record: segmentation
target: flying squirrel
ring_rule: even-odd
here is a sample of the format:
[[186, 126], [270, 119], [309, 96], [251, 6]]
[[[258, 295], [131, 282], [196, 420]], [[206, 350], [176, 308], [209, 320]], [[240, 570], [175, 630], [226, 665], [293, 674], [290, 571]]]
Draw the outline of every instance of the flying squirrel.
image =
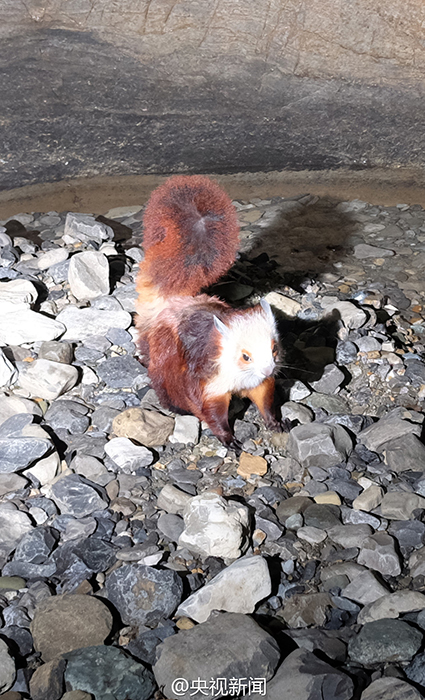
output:
[[244, 309], [234, 309], [217, 297], [200, 292], [215, 282], [234, 264], [239, 244], [239, 228], [236, 211], [229, 197], [215, 182], [204, 176], [177, 176], [170, 178], [152, 193], [144, 214], [144, 259], [140, 264], [137, 281], [136, 324], [139, 334], [138, 344], [142, 362], [148, 369], [152, 385], [163, 405], [178, 413], [191, 413], [206, 422], [216, 437], [227, 446], [238, 447], [229, 425], [228, 410], [232, 395], [247, 397], [257, 406], [269, 429], [283, 430], [274, 413], [274, 375], [280, 352], [276, 322], [269, 304], [263, 298], [258, 305]]

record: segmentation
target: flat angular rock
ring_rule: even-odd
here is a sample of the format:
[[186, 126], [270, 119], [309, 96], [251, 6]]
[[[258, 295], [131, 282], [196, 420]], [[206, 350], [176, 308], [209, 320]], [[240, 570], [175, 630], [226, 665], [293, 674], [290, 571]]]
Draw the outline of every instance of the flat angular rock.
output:
[[367, 623], [363, 626], [358, 635], [350, 640], [348, 647], [349, 657], [355, 662], [368, 668], [383, 664], [396, 662], [408, 661], [414, 656], [422, 645], [423, 635], [419, 630], [400, 620], [384, 619]]
[[0, 497], [6, 494], [18, 491], [25, 488], [28, 483], [27, 479], [14, 473], [4, 473], [0, 475]]
[[9, 648], [5, 642], [0, 638], [0, 693], [4, 693], [12, 687], [16, 677], [16, 670], [15, 663], [9, 651]]
[[20, 541], [15, 551], [14, 557], [14, 561], [22, 561], [35, 564], [44, 564], [50, 555], [59, 537], [58, 532], [49, 527], [42, 526], [34, 528], [26, 534]]
[[391, 257], [396, 253], [393, 250], [374, 246], [367, 244], [362, 243], [358, 244], [354, 247], [354, 257], [361, 259], [374, 258]]
[[313, 593], [311, 594], [294, 595], [286, 601], [283, 610], [279, 614], [285, 621], [288, 626], [293, 629], [308, 627], [312, 626], [321, 627], [325, 624], [327, 616], [327, 612], [332, 605], [330, 596], [326, 593]]
[[55, 477], [59, 471], [60, 463], [60, 459], [59, 455], [56, 451], [39, 460], [32, 466], [27, 469], [23, 472], [23, 476], [33, 476], [39, 481], [41, 486], [49, 484]]
[[377, 485], [372, 485], [367, 488], [358, 496], [354, 500], [352, 504], [353, 509], [358, 510], [362, 510], [368, 512], [375, 509], [381, 502], [384, 494], [383, 489]]
[[65, 676], [66, 686], [75, 691], [85, 691], [90, 694], [89, 697], [98, 700], [106, 699], [123, 700], [148, 700], [153, 697], [155, 685], [152, 673], [144, 665], [128, 655], [125, 651], [114, 646], [91, 646], [66, 653], [64, 657], [66, 664]]
[[62, 322], [55, 320], [29, 309], [22, 308], [15, 311], [0, 314], [0, 345], [20, 345], [24, 343], [28, 343], [52, 340], [62, 335], [65, 330], [65, 326]]
[[227, 501], [216, 493], [203, 492], [203, 494], [196, 496], [189, 501], [184, 510], [183, 514], [185, 525], [185, 529], [179, 538], [179, 545], [187, 548], [191, 551], [206, 556], [215, 556], [227, 559], [235, 559], [240, 556], [245, 544], [245, 539], [249, 521], [247, 507], [234, 501]]
[[287, 452], [305, 467], [315, 466], [327, 468], [346, 460], [347, 456], [352, 452], [352, 441], [348, 434], [342, 426], [333, 426], [317, 423], [309, 423], [311, 424], [297, 426], [290, 431], [287, 447]]
[[12, 553], [24, 535], [31, 530], [33, 526], [31, 520], [27, 514], [7, 504], [0, 504], [0, 557]]
[[168, 513], [181, 515], [191, 499], [190, 495], [182, 491], [171, 484], [166, 484], [160, 492], [157, 501], [157, 506]]
[[30, 627], [34, 642], [34, 648], [41, 653], [43, 660], [47, 662], [69, 651], [103, 643], [106, 638], [110, 633], [112, 628], [112, 616], [105, 604], [98, 599], [90, 596], [71, 594], [73, 595], [54, 596], [43, 601], [38, 605]]
[[396, 619], [401, 614], [409, 612], [419, 611], [425, 608], [425, 595], [417, 591], [411, 591], [406, 589], [387, 594], [373, 602], [365, 606], [360, 612], [357, 620], [358, 624], [362, 624], [386, 618]]
[[68, 259], [69, 253], [65, 248], [54, 248], [47, 251], [43, 251], [43, 254], [39, 257], [37, 265], [38, 269], [42, 271], [46, 270], [54, 265], [58, 265]]
[[146, 375], [146, 369], [134, 358], [128, 355], [112, 357], [97, 365], [96, 371], [100, 378], [105, 382], [107, 386], [115, 388], [127, 388], [132, 386], [133, 382], [142, 376]]
[[357, 525], [340, 525], [332, 527], [328, 531], [328, 535], [330, 539], [345, 548], [356, 547], [362, 547], [365, 540], [372, 535], [372, 528], [366, 524], [359, 524]]
[[28, 392], [31, 396], [44, 398], [49, 401], [53, 401], [59, 396], [75, 386], [78, 380], [78, 371], [76, 367], [43, 359], [39, 359], [26, 366], [21, 368], [19, 372], [19, 385]]
[[192, 685], [199, 679], [223, 679], [226, 688], [230, 688], [230, 679], [235, 678], [240, 679], [259, 678], [269, 680], [276, 669], [280, 656], [277, 642], [255, 622], [249, 616], [235, 613], [224, 613], [186, 631], [181, 631], [176, 635], [167, 638], [157, 648], [157, 661], [153, 669], [156, 681], [163, 690], [165, 696], [171, 698], [177, 697], [172, 688], [172, 683], [177, 678], [184, 678], [187, 682], [187, 688], [177, 696], [185, 700], [190, 700], [194, 691]]
[[107, 577], [105, 586], [108, 599], [117, 609], [124, 623], [131, 625], [139, 626], [148, 623], [157, 623], [160, 619], [170, 617], [180, 602], [183, 591], [183, 585], [179, 576], [173, 570], [159, 570], [149, 566], [133, 564], [127, 564], [122, 566]]
[[72, 294], [80, 301], [88, 301], [100, 296], [107, 295], [110, 289], [109, 274], [109, 266], [107, 257], [99, 251], [85, 251], [71, 256], [68, 273], [68, 280]]
[[78, 518], [82, 518], [96, 511], [103, 510], [108, 507], [108, 503], [100, 496], [97, 490], [87, 483], [78, 475], [71, 474], [61, 478], [49, 487], [51, 497], [57, 505], [61, 513], [68, 513]]
[[199, 419], [194, 416], [188, 415], [176, 415], [175, 420], [175, 424], [173, 432], [169, 439], [171, 443], [193, 444], [197, 444], [199, 440], [200, 423]]
[[47, 452], [52, 449], [52, 444], [49, 440], [29, 437], [12, 437], [0, 438], [0, 474], [7, 474], [19, 471], [27, 467], [39, 459]]
[[405, 671], [406, 675], [409, 679], [415, 683], [417, 683], [423, 687], [425, 684], [425, 654], [422, 652], [416, 656], [410, 664], [406, 667]]
[[34, 284], [28, 280], [24, 279], [15, 279], [5, 282], [0, 282], [0, 302], [8, 302], [15, 305], [24, 304], [30, 304], [36, 301], [38, 294], [37, 290]]
[[8, 387], [14, 384], [17, 378], [18, 374], [16, 367], [9, 361], [0, 348], [0, 388]]
[[66, 364], [71, 364], [73, 359], [73, 349], [70, 343], [58, 341], [46, 341], [41, 344], [39, 349], [38, 356], [39, 359], [45, 359]]
[[363, 540], [357, 561], [370, 569], [377, 571], [386, 576], [398, 576], [401, 572], [400, 560], [398, 555], [395, 550], [393, 538], [384, 532], [378, 532]]
[[32, 414], [41, 417], [43, 414], [39, 406], [34, 401], [16, 396], [6, 396], [2, 395], [0, 398], [0, 426], [9, 418], [17, 414], [24, 413]]
[[[282, 700], [286, 698], [293, 700], [315, 700], [321, 698], [328, 700], [351, 700], [353, 692], [354, 685], [350, 677], [320, 659], [313, 653], [304, 649], [297, 649], [288, 655], [284, 660], [273, 679], [267, 683], [267, 690], [266, 694], [267, 700]], [[251, 697], [255, 700], [261, 698], [262, 694], [253, 693]]]
[[404, 437], [412, 433], [419, 437], [421, 430], [420, 425], [395, 417], [382, 418], [370, 426], [359, 433], [357, 437], [358, 441], [366, 446], [370, 450], [378, 453], [385, 449], [387, 444], [392, 442], [396, 439]]
[[334, 394], [345, 380], [345, 374], [334, 364], [329, 364], [324, 367], [322, 377], [318, 380], [310, 383], [310, 385], [315, 391], [327, 394]]
[[364, 571], [357, 576], [341, 591], [341, 595], [363, 605], [373, 603], [387, 594], [388, 590], [385, 586], [380, 583], [372, 571]]
[[[127, 328], [131, 325], [132, 319], [131, 315], [127, 311], [121, 310], [107, 310], [95, 308], [78, 308], [75, 306], [67, 306], [56, 316], [56, 321], [59, 322], [65, 331], [62, 340], [82, 341], [93, 335], [105, 335], [109, 328]], [[51, 338], [43, 338], [46, 340]]]
[[64, 674], [66, 663], [64, 659], [55, 659], [38, 667], [31, 677], [30, 684], [30, 688], [32, 700], [44, 700], [48, 697], [51, 700], [59, 700], [62, 698], [64, 685]]
[[322, 305], [324, 308], [324, 313], [326, 316], [332, 313], [336, 313], [340, 318], [347, 329], [357, 329], [364, 325], [367, 319], [367, 316], [365, 312], [354, 304], [348, 301], [331, 300], [324, 297], [322, 300]]
[[425, 471], [425, 446], [420, 440], [418, 436], [413, 433], [409, 433], [401, 437], [390, 441], [385, 446], [385, 460], [391, 470], [397, 473], [401, 473], [405, 471]]
[[415, 516], [414, 511], [424, 509], [425, 507], [425, 498], [413, 493], [410, 493], [402, 491], [393, 491], [385, 493], [380, 506], [382, 516], [389, 519], [400, 520], [406, 520], [413, 519]]
[[141, 408], [130, 408], [118, 414], [113, 420], [112, 425], [112, 432], [118, 437], [125, 437], [134, 440], [142, 445], [149, 447], [165, 444], [168, 438], [174, 430], [174, 419], [159, 412]]
[[227, 612], [244, 613], [252, 613], [257, 603], [271, 595], [271, 581], [267, 563], [261, 555], [237, 560], [223, 570], [208, 583], [194, 593], [180, 605], [176, 612], [176, 616], [187, 616], [198, 622], [205, 622], [213, 610], [223, 610]]
[[122, 469], [127, 470], [134, 470], [140, 467], [149, 466], [153, 460], [153, 454], [144, 446], [136, 445], [129, 439], [125, 437], [118, 437], [110, 440], [105, 446], [105, 451], [110, 458]]
[[410, 684], [398, 678], [390, 677], [382, 677], [372, 682], [362, 694], [360, 700], [422, 700], [423, 695]]

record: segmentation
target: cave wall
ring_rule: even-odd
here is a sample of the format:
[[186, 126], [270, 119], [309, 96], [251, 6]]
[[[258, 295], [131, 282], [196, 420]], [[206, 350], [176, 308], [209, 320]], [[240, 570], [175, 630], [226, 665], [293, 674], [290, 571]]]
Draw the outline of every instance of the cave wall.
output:
[[185, 0], [25, 0], [0, 0], [0, 121], [3, 146], [0, 156], [0, 189], [79, 176], [183, 172], [215, 172], [390, 167], [405, 165], [424, 166], [425, 4], [420, 0]]

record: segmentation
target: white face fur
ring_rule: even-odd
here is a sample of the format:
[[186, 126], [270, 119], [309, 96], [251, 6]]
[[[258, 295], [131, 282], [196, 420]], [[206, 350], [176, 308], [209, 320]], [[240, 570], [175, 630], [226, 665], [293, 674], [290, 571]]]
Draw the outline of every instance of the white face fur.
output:
[[277, 342], [278, 338], [275, 320], [268, 301], [262, 300], [259, 307], [253, 312], [234, 316], [226, 326], [218, 318], [214, 318], [216, 328], [222, 334], [222, 351], [219, 361], [219, 371], [208, 387], [207, 393], [211, 395], [221, 395], [228, 392], [234, 393], [256, 387], [268, 377], [272, 375], [276, 365], [277, 357]]

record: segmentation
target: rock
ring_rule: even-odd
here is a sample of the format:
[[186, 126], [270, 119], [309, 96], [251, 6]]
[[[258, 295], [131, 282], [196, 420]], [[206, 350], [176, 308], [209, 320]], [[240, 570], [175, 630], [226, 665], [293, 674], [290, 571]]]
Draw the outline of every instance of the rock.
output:
[[87, 416], [88, 408], [84, 405], [76, 401], [68, 400], [58, 400], [53, 402], [46, 412], [44, 417], [49, 426], [55, 431], [62, 430], [66, 430], [73, 434], [80, 434], [86, 431], [90, 423], [89, 417]]
[[311, 628], [309, 629], [303, 628], [294, 630], [285, 630], [284, 634], [295, 641], [299, 648], [312, 652], [317, 650], [324, 653], [328, 658], [343, 662], [345, 661], [347, 656], [346, 645], [342, 640], [338, 638], [339, 630], [327, 630]]
[[184, 523], [183, 518], [178, 515], [169, 513], [163, 513], [158, 519], [157, 523], [158, 529], [164, 535], [173, 542], [177, 542], [180, 535], [184, 529]]
[[301, 304], [297, 301], [291, 298], [279, 293], [275, 292], [269, 292], [265, 297], [265, 299], [269, 304], [277, 309], [289, 317], [292, 318], [296, 317], [298, 312], [302, 309]]
[[0, 387], [8, 387], [14, 384], [16, 381], [18, 374], [17, 370], [7, 358], [3, 352], [0, 347]]
[[331, 314], [334, 314], [341, 319], [345, 327], [349, 329], [355, 329], [359, 328], [365, 324], [367, 319], [367, 316], [365, 312], [354, 304], [348, 301], [333, 300], [325, 297], [322, 300], [322, 306], [324, 309], [324, 315], [327, 316]]
[[305, 425], [299, 425], [291, 430], [287, 446], [287, 452], [305, 467], [314, 466], [324, 467], [324, 468], [332, 466], [346, 460], [347, 456], [351, 453], [352, 445], [351, 439], [345, 429], [340, 426], [333, 426], [317, 423], [313, 423]]
[[199, 441], [199, 437], [200, 423], [199, 419], [194, 416], [188, 415], [176, 415], [174, 430], [169, 439], [171, 443], [192, 444], [197, 444]]
[[35, 564], [44, 564], [47, 560], [56, 544], [58, 535], [56, 531], [49, 527], [43, 526], [34, 528], [23, 536], [18, 545], [15, 551], [14, 557], [14, 561], [22, 561]]
[[223, 570], [208, 583], [194, 593], [180, 605], [176, 612], [176, 616], [187, 616], [199, 623], [206, 621], [213, 610], [223, 610], [227, 612], [242, 613], [252, 613], [257, 603], [271, 595], [271, 579], [266, 561], [261, 555], [237, 560]]
[[43, 359], [39, 359], [19, 370], [19, 385], [28, 392], [33, 397], [41, 397], [49, 401], [53, 401], [59, 396], [75, 386], [78, 380], [78, 371], [76, 367]]
[[13, 576], [0, 576], [0, 590], [19, 590], [25, 587], [25, 581], [21, 577]]
[[423, 687], [425, 686], [425, 653], [423, 652], [416, 656], [413, 660], [405, 669], [406, 676], [413, 682], [418, 684]]
[[324, 625], [326, 621], [328, 608], [332, 605], [330, 596], [326, 593], [312, 593], [310, 594], [295, 594], [285, 602], [283, 610], [279, 612], [279, 616], [283, 618], [287, 625], [291, 628], [300, 628], [309, 627], [313, 625], [320, 627]]
[[43, 601], [38, 605], [30, 627], [34, 642], [34, 648], [41, 653], [43, 660], [47, 662], [71, 650], [103, 643], [112, 630], [112, 616], [107, 607], [99, 599], [83, 595], [74, 594], [51, 597]]
[[[351, 700], [354, 686], [350, 677], [321, 660], [313, 653], [304, 649], [297, 649], [286, 657], [272, 680], [268, 682], [266, 696], [268, 700], [281, 700], [285, 698], [292, 700], [314, 700], [321, 698], [328, 700]], [[251, 693], [252, 700], [258, 700], [264, 693]]]
[[[173, 698], [180, 697], [184, 700], [189, 700], [193, 695], [198, 679], [206, 679], [209, 685], [210, 679], [221, 682], [222, 695], [232, 691], [231, 679], [256, 679], [269, 680], [276, 669], [280, 656], [278, 645], [275, 640], [248, 616], [235, 613], [223, 613], [191, 629], [182, 631], [175, 635], [167, 638], [157, 649], [157, 661], [153, 670], [157, 682], [166, 697]], [[186, 683], [177, 694], [173, 690], [173, 681], [177, 678], [183, 678]], [[218, 688], [215, 693], [221, 693]]]
[[100, 475], [107, 474], [107, 470], [101, 461], [92, 456], [84, 454], [77, 454], [72, 461], [70, 465], [71, 469], [81, 476], [85, 477], [89, 480], [95, 481]]
[[329, 538], [333, 541], [345, 548], [356, 547], [363, 547], [364, 542], [372, 535], [372, 530], [370, 526], [366, 524], [360, 524], [356, 525], [338, 525], [331, 528], [327, 531]]
[[391, 470], [397, 473], [401, 473], [405, 471], [425, 471], [425, 446], [420, 440], [418, 436], [413, 433], [409, 433], [399, 438], [390, 441], [385, 444], [385, 449], [384, 453], [386, 462]]
[[373, 603], [384, 596], [388, 593], [388, 589], [378, 581], [375, 575], [370, 571], [364, 571], [354, 578], [352, 580], [347, 586], [342, 589], [341, 595], [363, 605]]
[[39, 481], [41, 486], [44, 486], [52, 481], [58, 473], [60, 465], [60, 459], [59, 454], [55, 451], [46, 457], [37, 461], [34, 465], [24, 471], [23, 475], [33, 477]]
[[16, 670], [15, 663], [9, 652], [9, 649], [6, 643], [0, 638], [0, 693], [4, 693], [11, 688], [14, 683], [16, 676]]
[[0, 314], [0, 345], [20, 345], [25, 343], [29, 343], [52, 340], [63, 334], [65, 330], [65, 325], [61, 322], [25, 308], [20, 308], [15, 311]]
[[425, 525], [423, 522], [416, 520], [410, 520], [408, 521], [393, 521], [388, 529], [388, 533], [396, 538], [403, 554], [405, 553], [410, 553], [412, 548], [418, 549], [423, 547], [425, 536]]
[[109, 276], [109, 266], [107, 257], [99, 251], [92, 251], [88, 250], [71, 256], [68, 274], [68, 280], [72, 294], [79, 300], [84, 301], [88, 301], [100, 296], [107, 295], [110, 289]]
[[425, 508], [425, 498], [422, 497], [415, 494], [402, 491], [392, 491], [386, 493], [382, 500], [380, 508], [382, 516], [389, 519], [400, 520], [407, 520], [415, 518], [414, 510], [420, 510]]
[[170, 617], [180, 602], [183, 590], [183, 584], [176, 572], [169, 570], [159, 570], [149, 566], [133, 564], [126, 564], [110, 574], [106, 579], [105, 586], [107, 597], [117, 609], [124, 623], [137, 626], [157, 623], [160, 619]]
[[329, 364], [324, 367], [322, 377], [318, 380], [310, 383], [310, 385], [315, 391], [326, 394], [334, 394], [345, 380], [345, 374], [334, 364]]
[[367, 623], [363, 626], [358, 635], [349, 641], [348, 652], [352, 661], [368, 668], [381, 664], [409, 661], [418, 651], [423, 641], [423, 636], [421, 632], [405, 622], [399, 620], [384, 619]]
[[374, 509], [381, 503], [384, 493], [382, 488], [377, 485], [372, 485], [367, 488], [353, 501], [352, 505], [353, 509], [358, 510], [363, 510], [369, 512]]
[[6, 303], [17, 306], [24, 304], [29, 304], [33, 303], [37, 300], [38, 294], [37, 289], [33, 283], [25, 279], [16, 279], [5, 282], [0, 282], [0, 304], [4, 305]]
[[183, 513], [185, 529], [179, 538], [179, 545], [187, 548], [191, 551], [206, 556], [215, 556], [227, 559], [237, 559], [241, 554], [245, 545], [245, 539], [249, 521], [247, 508], [235, 501], [228, 502], [223, 498], [215, 493], [204, 492], [190, 500], [186, 506]]
[[333, 527], [341, 525], [338, 515], [339, 513], [338, 508], [328, 504], [318, 504], [309, 502], [303, 511], [305, 525], [314, 527], [323, 530], [327, 530]]
[[113, 420], [112, 425], [112, 432], [118, 437], [125, 437], [133, 440], [147, 447], [151, 447], [164, 444], [173, 431], [174, 427], [174, 419], [159, 412], [141, 408], [130, 408], [118, 414]]
[[[313, 545], [318, 544], [325, 540], [327, 536], [327, 533], [320, 529], [315, 527], [309, 526], [306, 526], [297, 528], [297, 537]], [[288, 519], [285, 524], [288, 528]]]
[[66, 663], [65, 677], [66, 685], [73, 690], [85, 691], [95, 700], [148, 700], [152, 697], [155, 690], [155, 686], [152, 674], [145, 666], [131, 657], [123, 650], [113, 646], [92, 646], [69, 652], [64, 655]]
[[325, 491], [314, 496], [315, 503], [322, 505], [335, 505], [339, 506], [341, 503], [341, 499], [339, 495], [334, 491]]
[[41, 344], [38, 353], [38, 359], [43, 359], [66, 364], [71, 364], [73, 359], [73, 349], [70, 343], [58, 341], [47, 341], [42, 343]]
[[102, 498], [94, 487], [85, 481], [79, 475], [73, 474], [62, 477], [49, 487], [50, 496], [57, 505], [61, 513], [68, 513], [78, 518], [82, 518], [96, 511], [101, 511], [108, 507], [108, 503]]
[[32, 529], [32, 525], [31, 520], [27, 514], [6, 503], [0, 505], [0, 558], [9, 554], [14, 550], [24, 535]]
[[87, 214], [68, 212], [65, 219], [64, 236], [84, 242], [94, 241], [99, 244], [106, 240], [113, 240], [113, 231], [110, 226], [96, 220], [94, 216]]
[[79, 542], [73, 551], [86, 565], [90, 569], [95, 573], [104, 572], [116, 562], [116, 547], [110, 543], [103, 540], [98, 537], [91, 537]]
[[354, 256], [359, 259], [376, 258], [390, 257], [395, 254], [393, 250], [389, 249], [381, 248], [367, 244], [361, 243], [354, 246]]
[[43, 415], [41, 410], [37, 404], [33, 401], [16, 396], [8, 396], [0, 395], [0, 426], [9, 418], [17, 414], [26, 413], [35, 415], [40, 417]]
[[279, 475], [282, 479], [284, 483], [298, 481], [302, 481], [305, 471], [305, 469], [294, 459], [290, 457], [282, 457], [273, 462], [270, 465], [271, 470]]
[[400, 560], [395, 550], [393, 537], [384, 532], [378, 532], [363, 540], [357, 562], [367, 567], [387, 576], [398, 576], [401, 572]]
[[390, 416], [391, 417], [382, 418], [378, 421], [360, 432], [357, 437], [358, 441], [366, 446], [370, 450], [374, 452], [380, 452], [386, 448], [386, 444], [391, 442], [396, 439], [404, 437], [412, 433], [419, 436], [421, 429], [419, 425], [399, 418]]
[[0, 474], [9, 474], [12, 472], [20, 471], [36, 461], [53, 447], [49, 440], [30, 437], [15, 437], [0, 437]]
[[55, 659], [38, 667], [35, 671], [30, 680], [30, 688], [32, 700], [45, 700], [47, 697], [50, 700], [59, 700], [62, 698], [64, 686], [64, 672], [66, 664], [65, 659]]
[[153, 454], [144, 446], [135, 445], [131, 440], [125, 437], [118, 437], [110, 440], [105, 446], [105, 452], [121, 469], [133, 471], [141, 467], [149, 466], [153, 460]]
[[186, 493], [175, 487], [171, 484], [166, 484], [160, 492], [157, 501], [157, 507], [171, 514], [183, 514], [185, 508], [191, 500], [191, 497]]
[[301, 401], [307, 397], [311, 395], [311, 391], [304, 383], [299, 380], [295, 380], [290, 388], [289, 394], [289, 398], [291, 402], [296, 402]]
[[62, 697], [61, 700], [93, 700], [93, 696], [91, 693], [87, 693], [83, 691], [77, 690], [73, 691], [66, 692]]
[[[66, 330], [61, 340], [82, 341], [93, 335], [105, 335], [109, 328], [127, 328], [131, 325], [132, 319], [131, 315], [126, 311], [120, 309], [114, 310], [106, 310], [92, 307], [88, 308], [78, 308], [75, 306], [66, 306], [58, 315], [55, 320], [61, 324], [62, 331]], [[59, 333], [51, 338], [41, 338], [44, 340], [48, 340], [58, 336]]]
[[268, 466], [267, 461], [263, 457], [259, 456], [252, 455], [246, 452], [242, 452], [239, 459], [239, 464], [237, 469], [237, 473], [244, 478], [250, 478], [253, 474], [262, 476], [266, 474]]
[[359, 614], [358, 619], [358, 624], [362, 624], [386, 618], [398, 618], [400, 614], [421, 610], [425, 608], [425, 595], [416, 591], [411, 591], [406, 589], [387, 594], [375, 601], [370, 603], [363, 608]]
[[287, 401], [281, 408], [281, 414], [282, 420], [298, 421], [298, 423], [303, 424], [312, 423], [314, 416], [313, 411], [308, 407], [301, 404], [296, 403], [293, 401]]
[[96, 371], [100, 378], [105, 382], [108, 387], [119, 388], [124, 388], [131, 387], [135, 381], [146, 375], [147, 371], [137, 360], [129, 355], [123, 355], [109, 358], [97, 365]]
[[382, 677], [372, 682], [362, 694], [360, 700], [420, 700], [424, 697], [412, 686], [399, 678], [389, 677]]
[[46, 270], [54, 265], [58, 265], [68, 259], [69, 253], [65, 248], [54, 248], [48, 251], [44, 251], [42, 256], [38, 259], [37, 266], [40, 271]]

